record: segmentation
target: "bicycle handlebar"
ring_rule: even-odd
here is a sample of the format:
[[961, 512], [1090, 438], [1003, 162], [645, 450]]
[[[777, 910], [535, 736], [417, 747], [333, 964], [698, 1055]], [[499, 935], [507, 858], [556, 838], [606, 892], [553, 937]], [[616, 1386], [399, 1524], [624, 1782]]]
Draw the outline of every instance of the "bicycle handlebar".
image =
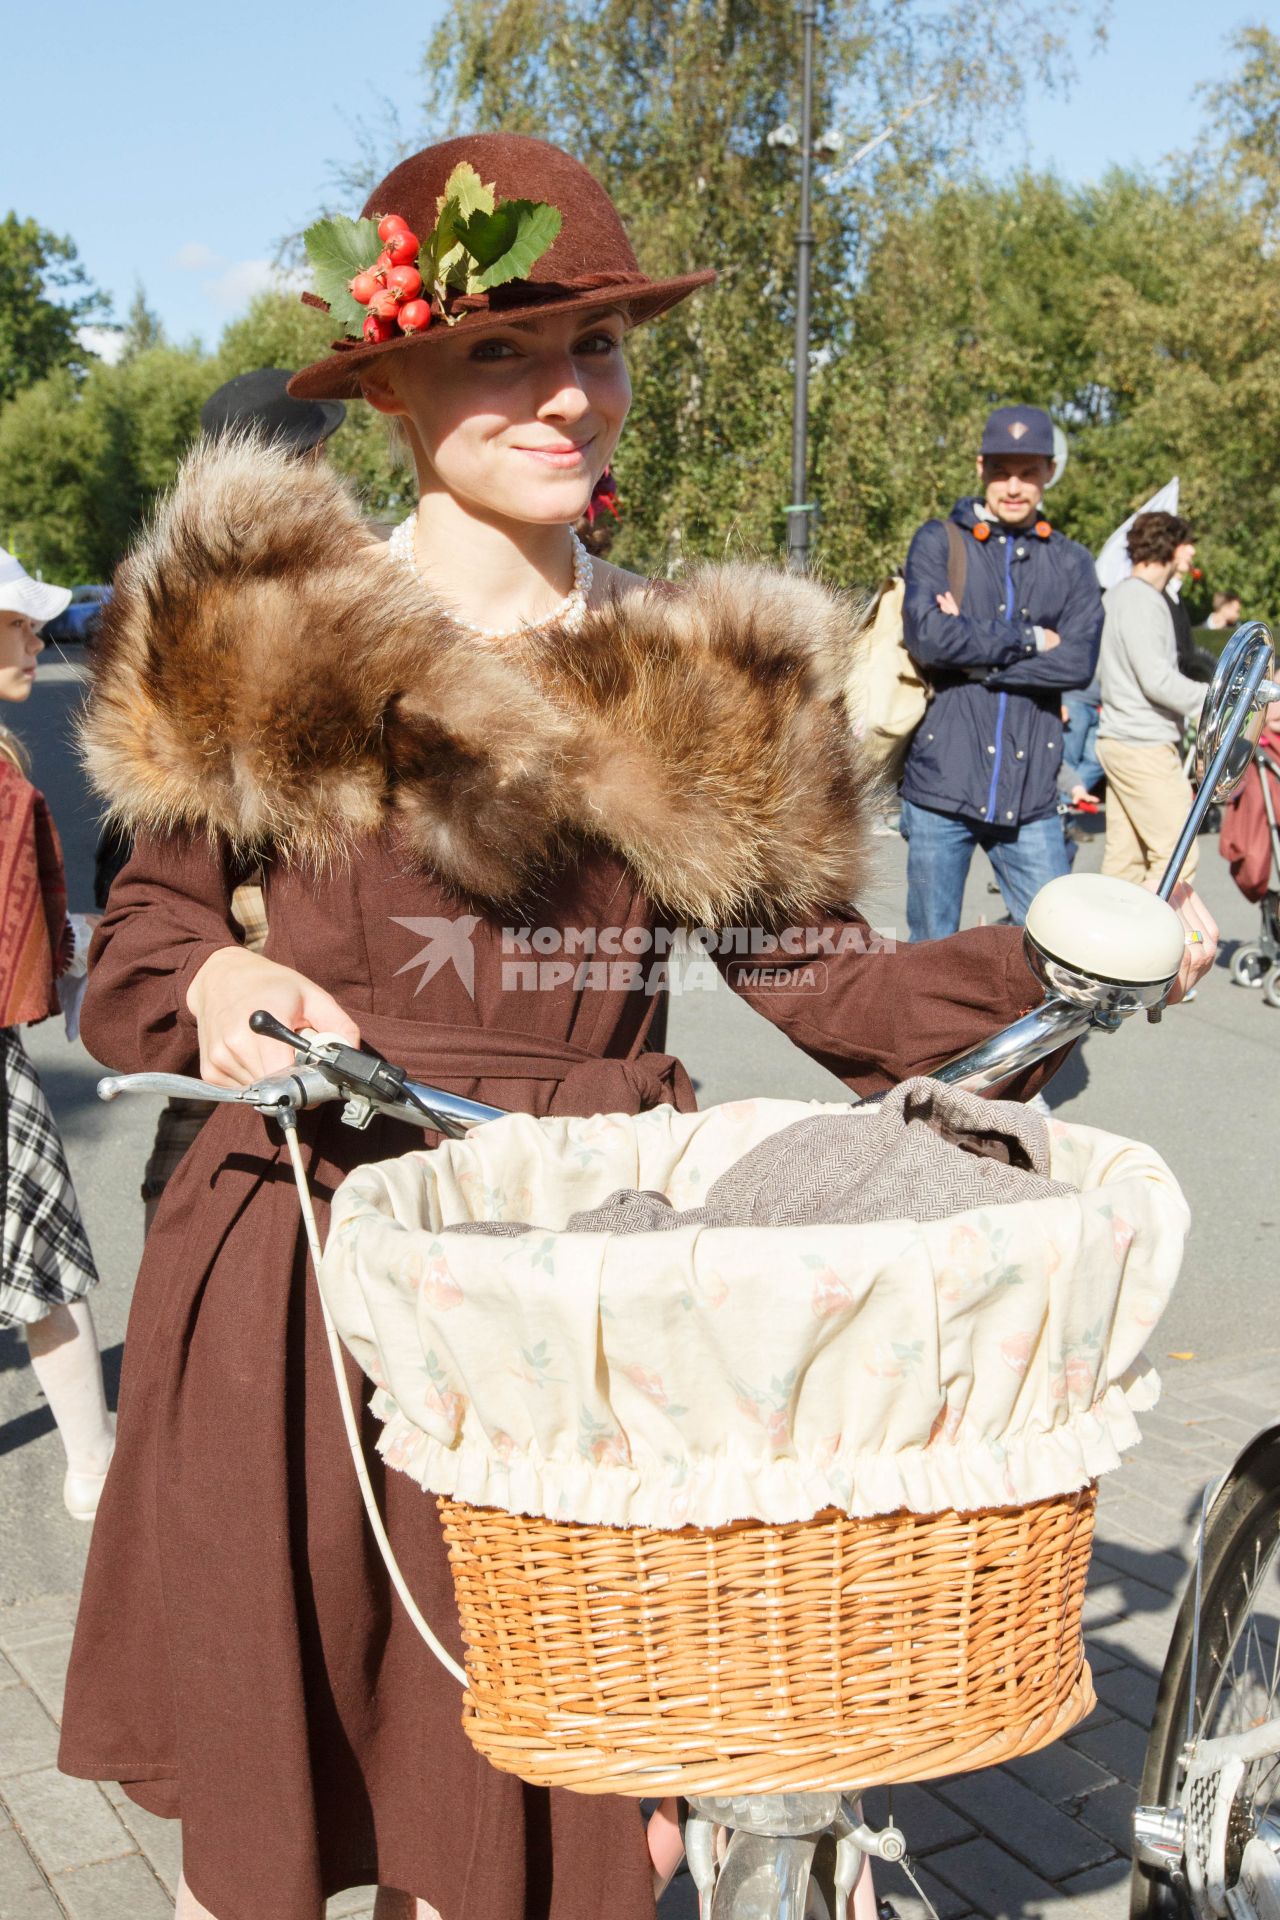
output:
[[261, 1009], [250, 1016], [251, 1029], [295, 1048], [296, 1069], [240, 1088], [222, 1088], [192, 1076], [164, 1073], [141, 1073], [106, 1076], [98, 1082], [98, 1096], [107, 1102], [126, 1092], [150, 1092], [220, 1103], [243, 1105], [286, 1123], [297, 1113], [339, 1100], [344, 1102], [343, 1122], [363, 1130], [376, 1113], [457, 1138], [473, 1126], [502, 1116], [503, 1110], [410, 1079], [405, 1071], [371, 1051], [350, 1046], [334, 1037], [297, 1034]]
[[[250, 1018], [251, 1029], [295, 1048], [296, 1068], [240, 1088], [222, 1088], [193, 1076], [156, 1072], [104, 1076], [98, 1083], [98, 1097], [108, 1102], [127, 1092], [145, 1092], [248, 1107], [287, 1124], [293, 1115], [338, 1101], [344, 1102], [343, 1122], [362, 1130], [376, 1113], [457, 1139], [472, 1127], [503, 1116], [505, 1111], [408, 1078], [406, 1072], [369, 1050], [352, 1047], [332, 1037], [297, 1034], [261, 1009]], [[944, 1083], [978, 1088], [989, 1087], [1082, 1035], [1092, 1023], [1115, 1024], [1129, 1006], [1101, 1019], [1095, 1009], [1054, 998], [930, 1075]]]

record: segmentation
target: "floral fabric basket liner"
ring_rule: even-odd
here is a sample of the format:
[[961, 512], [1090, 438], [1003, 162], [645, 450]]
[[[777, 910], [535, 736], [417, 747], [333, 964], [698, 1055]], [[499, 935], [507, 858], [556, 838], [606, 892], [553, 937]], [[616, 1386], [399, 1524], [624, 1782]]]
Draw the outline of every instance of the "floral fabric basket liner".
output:
[[[593, 1524], [655, 1528], [716, 1527], [744, 1517], [786, 1524], [835, 1506], [853, 1516], [1019, 1505], [1076, 1489], [1112, 1467], [1139, 1436], [1133, 1413], [1154, 1405], [1159, 1381], [1141, 1351], [1177, 1277], [1190, 1215], [1178, 1185], [1152, 1149], [1093, 1129], [1051, 1121], [1051, 1175], [1079, 1189], [1073, 1196], [976, 1209], [939, 1222], [574, 1234], [554, 1229], [622, 1186], [656, 1189], [681, 1208], [700, 1204], [712, 1180], [753, 1145], [805, 1115], [858, 1109], [760, 1098], [687, 1114], [663, 1106], [642, 1115], [547, 1119], [512, 1114], [436, 1149], [357, 1169], [337, 1190], [320, 1283], [343, 1339], [373, 1382], [384, 1458], [428, 1489], [476, 1505]], [[449, 1234], [449, 1226], [484, 1218], [546, 1223], [513, 1239]]]

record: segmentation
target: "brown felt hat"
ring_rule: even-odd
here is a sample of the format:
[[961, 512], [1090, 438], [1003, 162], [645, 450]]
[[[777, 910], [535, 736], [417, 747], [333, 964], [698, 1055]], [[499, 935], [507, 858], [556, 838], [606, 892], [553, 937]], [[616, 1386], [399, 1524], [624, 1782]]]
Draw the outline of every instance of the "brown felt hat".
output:
[[334, 353], [294, 374], [288, 392], [301, 399], [358, 398], [360, 373], [390, 354], [427, 351], [448, 333], [484, 334], [514, 320], [530, 319], [549, 310], [569, 312], [606, 305], [623, 308], [633, 326], [658, 315], [716, 277], [710, 269], [655, 281], [640, 270], [620, 219], [607, 193], [580, 162], [548, 142], [509, 133], [458, 137], [429, 147], [399, 164], [371, 194], [361, 217], [400, 213], [416, 234], [432, 230], [446, 182], [458, 163], [469, 162], [502, 200], [514, 198], [546, 202], [559, 210], [563, 219], [557, 239], [535, 264], [529, 276], [468, 298], [453, 328], [439, 318], [425, 331], [374, 344], [357, 339], [334, 341]]

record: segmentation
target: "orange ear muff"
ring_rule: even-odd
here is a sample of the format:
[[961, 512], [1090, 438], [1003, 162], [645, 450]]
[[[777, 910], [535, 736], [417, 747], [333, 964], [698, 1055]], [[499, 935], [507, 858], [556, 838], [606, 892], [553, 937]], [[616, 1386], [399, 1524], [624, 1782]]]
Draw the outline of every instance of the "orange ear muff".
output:
[[1047, 520], [1041, 519], [1035, 525], [1034, 531], [1037, 536], [1042, 539], [1048, 539], [1052, 532], [1052, 526]]
[[985, 542], [990, 536], [990, 528], [988, 524], [980, 521], [975, 524], [972, 530], [974, 539], [980, 542]]

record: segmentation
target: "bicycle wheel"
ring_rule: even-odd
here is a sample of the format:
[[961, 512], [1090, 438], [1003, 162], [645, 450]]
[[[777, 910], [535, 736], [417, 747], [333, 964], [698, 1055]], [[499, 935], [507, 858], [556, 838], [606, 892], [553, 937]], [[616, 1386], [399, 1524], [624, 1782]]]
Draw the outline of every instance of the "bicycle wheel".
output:
[[1258, 944], [1249, 944], [1238, 949], [1232, 957], [1230, 965], [1230, 976], [1234, 984], [1251, 989], [1260, 988], [1268, 975], [1270, 963]]
[[[1190, 1721], [1195, 1741], [1245, 1732], [1280, 1714], [1280, 1427], [1261, 1434], [1239, 1461], [1210, 1510], [1205, 1527], [1195, 1699]], [[1144, 1805], [1179, 1806], [1187, 1776], [1185, 1756], [1196, 1622], [1194, 1578], [1179, 1608], [1160, 1684], [1139, 1799]], [[1248, 1764], [1233, 1803], [1227, 1841], [1227, 1885], [1234, 1884], [1245, 1845], [1255, 1833], [1280, 1836], [1280, 1756], [1272, 1754]], [[1185, 1889], [1135, 1861], [1131, 1886], [1131, 1920], [1177, 1920], [1193, 1911]], [[1214, 1775], [1186, 1809], [1186, 1855], [1202, 1859], [1207, 1855], [1209, 1822], [1215, 1800]]]

